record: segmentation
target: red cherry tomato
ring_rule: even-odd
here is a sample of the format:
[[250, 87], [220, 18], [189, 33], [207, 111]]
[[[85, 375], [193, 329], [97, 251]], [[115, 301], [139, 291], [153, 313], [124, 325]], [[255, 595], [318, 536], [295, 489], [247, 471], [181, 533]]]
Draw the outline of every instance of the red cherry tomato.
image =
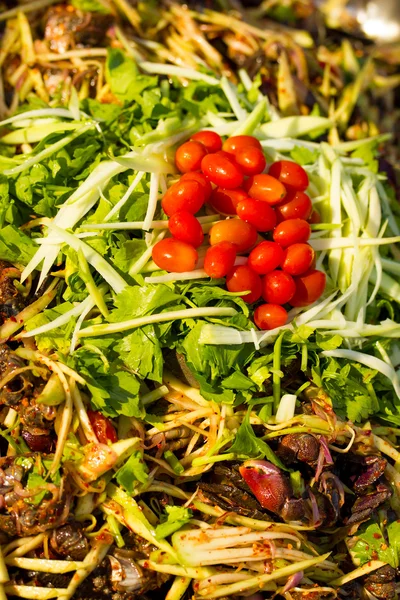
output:
[[246, 265], [244, 265], [235, 267], [227, 274], [226, 283], [228, 291], [233, 292], [239, 292], [250, 291], [250, 293], [242, 296], [243, 300], [249, 304], [255, 302], [260, 298], [262, 289], [261, 279], [257, 273], [256, 273]]
[[278, 179], [288, 188], [299, 191], [303, 191], [306, 190], [309, 184], [309, 179], [307, 173], [300, 165], [295, 162], [286, 160], [282, 160], [272, 164], [269, 169], [269, 174]]
[[270, 330], [285, 325], [287, 320], [287, 312], [282, 306], [275, 304], [262, 304], [255, 309], [254, 314], [254, 321], [258, 328], [264, 330]]
[[237, 151], [235, 155], [235, 159], [242, 171], [245, 175], [250, 176], [256, 175], [262, 173], [266, 166], [266, 160], [263, 151], [256, 147], [252, 146]]
[[265, 301], [269, 303], [283, 305], [290, 301], [294, 295], [296, 290], [296, 286], [294, 280], [291, 275], [279, 270], [275, 270], [265, 275], [263, 279], [263, 287], [262, 294]]
[[304, 220], [296, 218], [297, 219], [290, 219], [283, 221], [277, 225], [273, 233], [273, 239], [285, 248], [293, 244], [307, 242], [311, 233], [310, 225]]
[[188, 172], [181, 176], [180, 181], [184, 181], [189, 179], [197, 181], [202, 187], [204, 191], [206, 202], [210, 198], [212, 191], [212, 187], [205, 175], [199, 172]]
[[218, 278], [225, 277], [229, 271], [233, 268], [236, 257], [236, 247], [233, 243], [226, 241], [218, 243], [207, 250], [204, 261], [204, 269], [209, 277], [214, 278]]
[[296, 289], [295, 293], [291, 299], [290, 304], [295, 307], [303, 307], [314, 303], [322, 294], [325, 288], [326, 282], [326, 276], [324, 272], [314, 269], [294, 279]]
[[202, 160], [207, 154], [207, 150], [204, 145], [197, 141], [188, 141], [181, 145], [177, 150], [175, 156], [175, 163], [178, 170], [183, 173], [200, 169]]
[[222, 146], [222, 140], [220, 136], [216, 133], [212, 131], [207, 130], [203, 130], [198, 132], [191, 137], [191, 141], [192, 140], [202, 143], [205, 147], [209, 153], [214, 153], [221, 150]]
[[289, 191], [284, 202], [276, 207], [278, 221], [297, 218], [308, 220], [312, 212], [312, 204], [308, 195], [300, 191]]
[[203, 186], [197, 181], [193, 179], [181, 179], [170, 187], [165, 194], [161, 202], [163, 210], [168, 216], [172, 216], [176, 212], [184, 210], [193, 214], [197, 213], [205, 202], [205, 192]]
[[257, 231], [253, 226], [246, 222], [239, 219], [228, 219], [217, 223], [212, 227], [209, 233], [209, 241], [211, 246], [223, 241], [227, 241], [235, 244], [236, 250], [239, 253], [248, 250], [256, 243], [257, 237]]
[[171, 272], [184, 272], [194, 270], [198, 259], [198, 255], [196, 249], [191, 245], [182, 241], [171, 238], [167, 238], [158, 242], [153, 248], [152, 257], [157, 266], [164, 270]]
[[92, 410], [88, 410], [87, 412], [90, 423], [97, 438], [100, 443], [105, 444], [109, 442], [114, 443], [118, 441], [118, 438], [114, 427], [109, 418], [105, 417], [101, 412]]
[[218, 186], [229, 189], [240, 187], [243, 181], [243, 175], [239, 167], [231, 160], [221, 153], [212, 154], [206, 155], [201, 162], [201, 168], [203, 172], [209, 179], [213, 183]]
[[219, 213], [225, 215], [232, 215], [236, 214], [236, 208], [239, 202], [249, 197], [241, 188], [235, 189], [230, 190], [216, 187], [213, 191], [211, 195], [210, 202], [211, 206]]
[[271, 206], [264, 202], [248, 197], [237, 203], [236, 212], [239, 218], [253, 225], [257, 231], [263, 232], [270, 231], [276, 226], [276, 215], [274, 210]]
[[242, 185], [242, 187], [248, 194], [248, 192], [251, 187], [252, 186], [254, 177], [252, 176], [245, 178], [245, 179]]
[[286, 195], [286, 190], [283, 184], [275, 178], [267, 174], [260, 174], [253, 176], [250, 183], [246, 183], [246, 189], [248, 186], [248, 195], [257, 200], [264, 201], [271, 205], [275, 205], [282, 202]]
[[263, 241], [256, 246], [251, 252], [248, 259], [248, 265], [256, 272], [261, 275], [264, 275], [275, 270], [281, 264], [284, 257], [284, 252], [280, 245], [271, 241]]
[[282, 266], [283, 271], [293, 276], [297, 276], [302, 274], [309, 270], [313, 263], [315, 258], [315, 253], [312, 247], [306, 243], [294, 243], [285, 250]]
[[224, 142], [222, 147], [223, 151], [227, 152], [234, 155], [240, 150], [245, 149], [251, 147], [255, 147], [261, 150], [263, 149], [259, 141], [255, 137], [247, 135], [231, 136]]
[[321, 217], [319, 212], [315, 209], [314, 208], [308, 220], [309, 223], [312, 224], [319, 224], [321, 221]]
[[192, 245], [196, 247], [200, 246], [203, 242], [204, 236], [201, 225], [195, 216], [186, 211], [180, 211], [173, 214], [169, 219], [168, 226], [171, 233], [174, 238]]

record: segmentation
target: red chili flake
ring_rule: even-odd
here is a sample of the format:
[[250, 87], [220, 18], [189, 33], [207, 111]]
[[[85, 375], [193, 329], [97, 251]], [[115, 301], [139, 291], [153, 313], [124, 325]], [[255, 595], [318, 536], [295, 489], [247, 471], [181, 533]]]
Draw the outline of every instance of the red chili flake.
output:
[[379, 539], [383, 536], [382, 535], [378, 533], [374, 533], [373, 536], [375, 539]]

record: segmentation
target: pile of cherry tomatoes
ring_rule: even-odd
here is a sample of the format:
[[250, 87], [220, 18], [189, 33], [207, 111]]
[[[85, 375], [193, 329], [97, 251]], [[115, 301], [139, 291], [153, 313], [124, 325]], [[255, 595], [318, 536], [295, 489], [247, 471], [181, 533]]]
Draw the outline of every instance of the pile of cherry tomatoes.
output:
[[[214, 224], [208, 234], [209, 245], [204, 258], [204, 270], [210, 278], [225, 278], [228, 292], [245, 292], [242, 299], [251, 304], [262, 299], [266, 302], [254, 308], [254, 320], [259, 329], [271, 329], [286, 324], [287, 312], [284, 306], [303, 307], [315, 302], [323, 293], [326, 281], [325, 274], [315, 268], [315, 252], [307, 242], [311, 232], [310, 223], [318, 222], [320, 216], [313, 210], [311, 200], [305, 192], [309, 184], [307, 172], [298, 164], [287, 159], [273, 163], [266, 174], [266, 161], [260, 142], [254, 137], [245, 135], [233, 136], [224, 141], [213, 131], [200, 131], [176, 150], [175, 164], [183, 176], [167, 190], [162, 200], [162, 207], [169, 219], [168, 225], [171, 236], [160, 241], [154, 246], [152, 256], [154, 261], [161, 269], [171, 272], [185, 272], [194, 270], [198, 264], [198, 249], [204, 242], [203, 227], [195, 216], [206, 203], [217, 213], [228, 218]], [[234, 266], [238, 254], [248, 254], [247, 263]]]

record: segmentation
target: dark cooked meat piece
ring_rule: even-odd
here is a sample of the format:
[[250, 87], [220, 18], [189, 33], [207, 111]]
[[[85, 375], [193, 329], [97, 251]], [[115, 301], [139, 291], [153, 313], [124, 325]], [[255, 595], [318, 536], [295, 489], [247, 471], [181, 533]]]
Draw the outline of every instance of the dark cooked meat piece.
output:
[[[15, 407], [26, 395], [30, 395], [32, 391], [32, 378], [29, 371], [18, 374], [14, 377], [0, 389], [0, 404], [3, 404], [7, 406]], [[0, 377], [3, 378], [11, 374], [18, 369], [24, 366], [24, 362], [19, 357], [14, 354], [6, 344], [0, 344]]]
[[246, 492], [232, 485], [212, 484], [200, 483], [198, 487], [200, 491], [199, 496], [206, 502], [215, 504], [227, 512], [233, 511], [240, 515], [263, 520], [269, 520], [269, 517], [263, 512], [259, 503], [251, 496]]
[[63, 525], [68, 517], [71, 498], [62, 478], [59, 486], [49, 483], [42, 484], [45, 495], [37, 504], [32, 504], [26, 501], [34, 496], [34, 489], [30, 490], [26, 486], [28, 475], [37, 459], [36, 454], [27, 454], [23, 456], [11, 456], [0, 458], [0, 530], [8, 535], [17, 536], [23, 536], [34, 535]]
[[366, 456], [364, 462], [366, 468], [362, 474], [357, 478], [354, 484], [354, 489], [358, 494], [365, 493], [368, 487], [375, 483], [384, 473], [387, 463], [387, 461], [382, 457], [373, 455], [369, 456]]
[[106, 32], [110, 24], [110, 16], [101, 14], [96, 12], [83, 12], [70, 5], [61, 4], [49, 9], [46, 15], [45, 26], [45, 40], [48, 41], [51, 51], [61, 53], [63, 53], [77, 46], [93, 46], [104, 45]]
[[318, 440], [314, 435], [301, 433], [299, 434], [289, 434], [284, 436], [281, 440], [277, 449], [277, 453], [284, 463], [289, 464], [299, 461], [312, 465], [317, 461], [320, 450], [320, 445]]
[[383, 483], [377, 484], [376, 491], [375, 491], [366, 495], [358, 497], [351, 509], [351, 515], [347, 521], [347, 525], [361, 522], [367, 520], [371, 515], [373, 511], [391, 497], [392, 491], [390, 487]]
[[19, 270], [9, 263], [4, 261], [0, 260], [0, 322], [3, 322], [10, 317], [14, 316], [20, 312], [25, 307], [25, 303], [24, 299], [13, 283], [13, 278], [19, 278], [20, 273]]
[[82, 524], [72, 521], [52, 531], [50, 540], [50, 544], [53, 550], [59, 555], [69, 560], [75, 560], [80, 561], [84, 559], [89, 550], [89, 544], [88, 540], [84, 534]]
[[365, 579], [364, 585], [366, 590], [371, 594], [380, 600], [390, 600], [396, 596], [396, 572], [394, 568], [389, 565], [387, 565], [374, 572]]

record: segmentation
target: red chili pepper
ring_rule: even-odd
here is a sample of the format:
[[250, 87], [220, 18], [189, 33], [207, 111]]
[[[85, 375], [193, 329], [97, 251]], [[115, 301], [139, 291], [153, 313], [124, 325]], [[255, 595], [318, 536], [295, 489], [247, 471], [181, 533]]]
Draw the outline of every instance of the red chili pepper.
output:
[[118, 438], [114, 427], [109, 419], [103, 415], [98, 411], [88, 410], [88, 416], [94, 432], [100, 443], [106, 444], [109, 442], [114, 443], [118, 441]]

